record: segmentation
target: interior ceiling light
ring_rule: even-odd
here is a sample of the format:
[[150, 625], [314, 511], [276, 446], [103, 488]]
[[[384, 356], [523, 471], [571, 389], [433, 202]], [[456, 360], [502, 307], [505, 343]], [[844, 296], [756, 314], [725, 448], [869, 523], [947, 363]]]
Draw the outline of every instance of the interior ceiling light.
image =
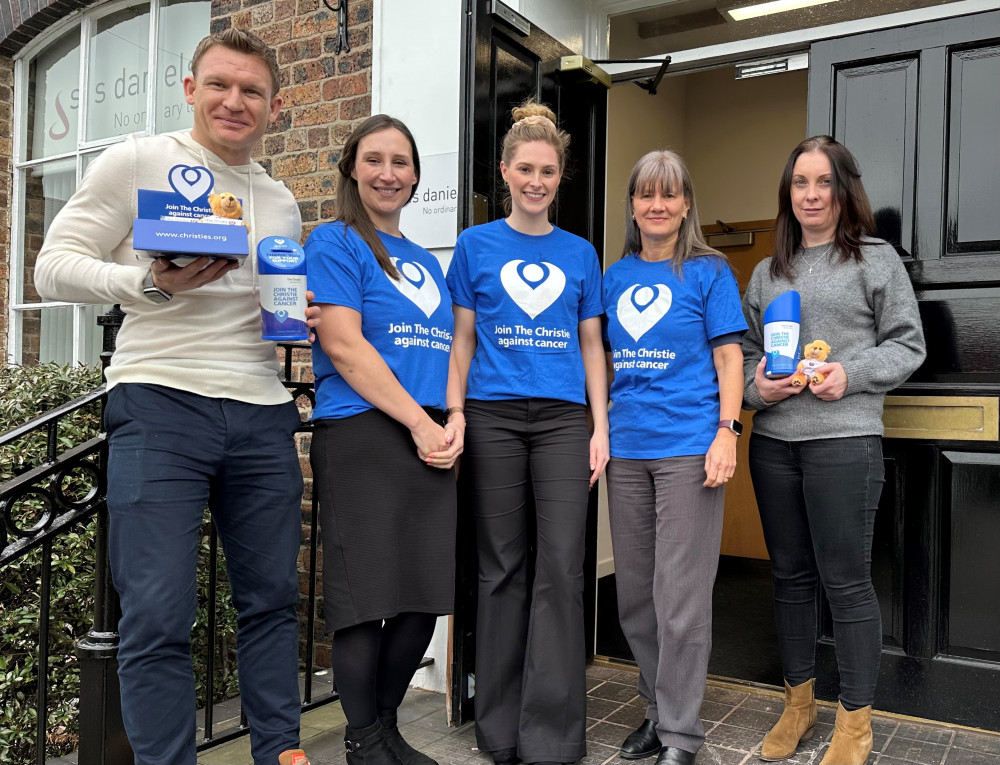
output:
[[837, 0], [772, 0], [772, 1], [736, 8], [728, 9], [723, 12], [735, 21], [740, 21], [767, 15], [786, 12], [803, 8], [833, 2]]

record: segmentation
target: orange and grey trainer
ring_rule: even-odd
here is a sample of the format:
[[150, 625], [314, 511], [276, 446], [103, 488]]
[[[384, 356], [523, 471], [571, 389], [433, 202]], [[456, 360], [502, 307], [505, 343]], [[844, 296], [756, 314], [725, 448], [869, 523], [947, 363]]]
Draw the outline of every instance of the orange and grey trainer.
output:
[[300, 749], [287, 750], [278, 755], [278, 765], [310, 765], [310, 764], [304, 751]]

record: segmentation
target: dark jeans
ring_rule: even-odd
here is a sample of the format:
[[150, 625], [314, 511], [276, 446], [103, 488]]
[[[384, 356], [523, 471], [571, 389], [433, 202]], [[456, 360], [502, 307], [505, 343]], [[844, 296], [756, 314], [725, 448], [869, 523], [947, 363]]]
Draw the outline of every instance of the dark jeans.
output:
[[296, 563], [301, 534], [301, 473], [292, 435], [300, 420], [294, 403], [269, 406], [209, 398], [161, 386], [133, 383], [116, 385], [110, 392], [104, 420], [109, 434], [108, 496], [111, 574], [121, 601], [119, 668], [124, 723], [138, 765], [195, 765], [195, 691], [189, 638], [196, 613], [196, 566], [203, 509], [209, 506], [224, 548], [233, 601], [238, 611], [237, 651], [241, 697], [250, 727], [251, 752], [257, 765], [273, 765], [282, 751], [299, 746], [298, 627], [295, 605], [299, 596]]
[[849, 711], [872, 704], [879, 667], [882, 631], [880, 611], [870, 574], [874, 519], [884, 480], [881, 438], [872, 436], [788, 442], [752, 434], [749, 446], [749, 465], [772, 566], [776, 622], [784, 676], [790, 685], [795, 686], [815, 676], [815, 650], [817, 634], [818, 583], [822, 585], [831, 609], [841, 683], [840, 700]]
[[[585, 728], [586, 714], [585, 645], [583, 610], [583, 569], [589, 474], [589, 436], [584, 405], [547, 399], [523, 399], [503, 401], [466, 401], [465, 449], [461, 468], [472, 489], [479, 556], [479, 587], [476, 652], [476, 722], [479, 747], [487, 752], [516, 747], [524, 762], [575, 762], [586, 754]], [[528, 548], [532, 540], [536, 545], [535, 575], [530, 594], [528, 588]], [[527, 512], [533, 495], [536, 520], [536, 540], [527, 539]]]

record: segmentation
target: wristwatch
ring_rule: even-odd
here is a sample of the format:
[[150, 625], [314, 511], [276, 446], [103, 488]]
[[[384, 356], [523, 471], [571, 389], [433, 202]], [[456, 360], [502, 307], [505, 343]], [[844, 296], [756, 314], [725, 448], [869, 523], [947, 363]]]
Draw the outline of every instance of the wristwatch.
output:
[[142, 291], [145, 296], [155, 303], [161, 304], [170, 301], [174, 295], [155, 286], [153, 282], [153, 275], [151, 270], [148, 270], [142, 284]]
[[743, 431], [743, 425], [738, 419], [727, 419], [725, 420], [720, 420], [717, 427], [721, 429], [724, 428], [730, 430], [738, 437], [742, 435]]

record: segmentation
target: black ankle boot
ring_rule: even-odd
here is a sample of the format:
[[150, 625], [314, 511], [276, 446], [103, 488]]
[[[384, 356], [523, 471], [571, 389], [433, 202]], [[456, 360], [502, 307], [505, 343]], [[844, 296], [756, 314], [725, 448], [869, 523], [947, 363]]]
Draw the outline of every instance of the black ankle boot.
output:
[[438, 763], [428, 756], [418, 751], [405, 741], [398, 729], [396, 711], [388, 713], [379, 712], [379, 720], [382, 726], [387, 744], [392, 753], [405, 765], [438, 765]]
[[348, 765], [401, 765], [401, 761], [393, 752], [388, 744], [386, 735], [381, 722], [377, 720], [373, 725], [359, 729], [348, 727], [345, 733], [345, 745], [347, 752], [346, 757]]

